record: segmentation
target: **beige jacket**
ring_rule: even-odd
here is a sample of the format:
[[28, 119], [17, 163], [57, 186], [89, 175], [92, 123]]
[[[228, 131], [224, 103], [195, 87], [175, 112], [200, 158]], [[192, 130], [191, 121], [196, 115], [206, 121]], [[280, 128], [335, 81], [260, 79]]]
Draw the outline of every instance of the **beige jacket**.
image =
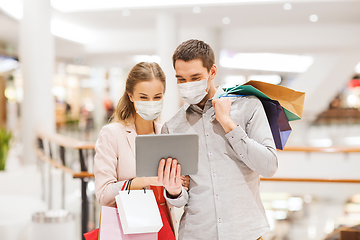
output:
[[[95, 147], [96, 152], [94, 160], [95, 189], [96, 197], [101, 206], [115, 206], [115, 197], [112, 186], [116, 182], [132, 179], [136, 177], [135, 164], [135, 139], [137, 135], [135, 128], [135, 125], [125, 126], [120, 123], [112, 123], [103, 127], [99, 134]], [[170, 205], [170, 213], [172, 221], [172, 226], [177, 226], [173, 207]], [[160, 134], [161, 130], [161, 126], [157, 123], [155, 123], [155, 130], [156, 134]]]

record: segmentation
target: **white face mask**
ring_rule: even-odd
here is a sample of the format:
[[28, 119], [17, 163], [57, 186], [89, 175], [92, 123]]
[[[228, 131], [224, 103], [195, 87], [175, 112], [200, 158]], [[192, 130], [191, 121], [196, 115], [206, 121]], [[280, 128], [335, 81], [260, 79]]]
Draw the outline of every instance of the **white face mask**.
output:
[[201, 102], [208, 93], [206, 90], [207, 86], [207, 82], [208, 78], [203, 80], [190, 82], [182, 83], [177, 84], [180, 94], [180, 95], [184, 101], [190, 104], [197, 104]]
[[155, 119], [161, 114], [163, 105], [163, 99], [162, 99], [158, 101], [134, 101], [137, 111], [136, 111], [144, 120], [151, 121]]

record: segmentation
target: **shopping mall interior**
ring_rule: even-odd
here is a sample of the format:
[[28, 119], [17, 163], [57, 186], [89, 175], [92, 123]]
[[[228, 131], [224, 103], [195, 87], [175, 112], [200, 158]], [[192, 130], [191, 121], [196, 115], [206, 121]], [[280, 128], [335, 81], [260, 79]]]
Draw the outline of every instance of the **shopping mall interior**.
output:
[[[176, 46], [188, 39], [202, 39], [214, 49], [218, 71], [214, 84], [221, 87], [231, 87], [255, 80], [283, 86], [306, 94], [300, 119], [289, 122], [292, 130], [284, 150], [277, 150], [279, 167], [273, 178], [261, 178], [260, 193], [271, 229], [263, 236], [263, 240], [311, 240], [360, 239], [360, 175], [360, 60], [360, 0], [217, 0], [127, 1], [105, 0], [101, 1], [67, 0], [9, 0], [0, 2], [0, 223], [0, 240], [60, 239], [83, 240], [82, 233], [98, 228], [101, 207], [96, 200], [93, 170], [94, 146], [101, 128], [106, 125], [123, 93], [128, 72], [138, 62], [157, 62], [165, 72], [167, 84], [161, 122], [169, 120], [183, 104], [178, 92], [171, 58]], [[180, 219], [183, 209], [176, 209], [176, 216]]]

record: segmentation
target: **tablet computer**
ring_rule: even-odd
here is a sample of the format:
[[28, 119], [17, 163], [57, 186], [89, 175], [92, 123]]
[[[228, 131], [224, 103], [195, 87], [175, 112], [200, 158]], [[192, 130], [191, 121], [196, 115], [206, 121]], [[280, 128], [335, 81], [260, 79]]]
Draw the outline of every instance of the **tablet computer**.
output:
[[158, 166], [161, 159], [163, 158], [167, 159], [169, 157], [176, 158], [181, 165], [181, 175], [189, 175], [196, 174], [198, 170], [199, 141], [197, 134], [159, 134], [155, 135], [138, 135], [135, 140], [136, 172], [137, 177], [143, 177], [158, 176]]

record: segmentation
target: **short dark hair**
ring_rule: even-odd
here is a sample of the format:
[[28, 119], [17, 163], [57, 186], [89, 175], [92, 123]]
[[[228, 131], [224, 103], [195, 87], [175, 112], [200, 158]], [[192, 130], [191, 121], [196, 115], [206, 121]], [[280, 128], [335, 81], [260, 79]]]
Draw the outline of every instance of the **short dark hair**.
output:
[[209, 71], [215, 62], [215, 57], [214, 52], [210, 46], [206, 43], [200, 40], [195, 39], [191, 39], [181, 43], [176, 49], [172, 57], [173, 62], [173, 66], [175, 69], [175, 64], [176, 60], [182, 60], [186, 62], [192, 60], [199, 59], [201, 60], [204, 67]]

